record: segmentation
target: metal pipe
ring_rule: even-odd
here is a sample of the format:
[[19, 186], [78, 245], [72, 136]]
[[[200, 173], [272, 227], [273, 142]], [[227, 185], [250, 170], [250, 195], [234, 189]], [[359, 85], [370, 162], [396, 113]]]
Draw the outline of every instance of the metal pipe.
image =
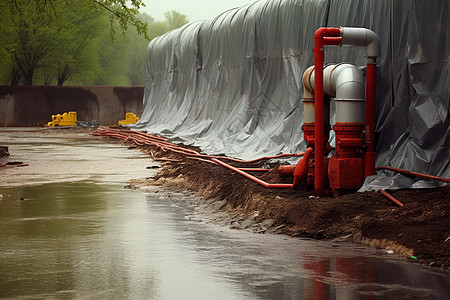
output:
[[320, 70], [315, 73], [314, 87], [315, 95], [315, 171], [314, 183], [316, 196], [325, 196], [324, 163], [324, 130], [323, 109], [324, 105], [323, 80], [323, 71], [324, 51], [323, 47], [328, 43], [332, 43], [333, 45], [337, 45], [337, 39], [331, 39], [324, 40], [324, 38], [335, 37], [339, 37], [341, 34], [341, 28], [325, 28], [323, 27], [316, 30], [314, 37], [314, 64], [315, 70]]
[[281, 154], [273, 156], [268, 156], [246, 161], [244, 160], [221, 156], [213, 156], [201, 154], [194, 150], [185, 148], [169, 142], [166, 138], [156, 137], [152, 135], [127, 129], [113, 129], [103, 126], [101, 126], [91, 133], [94, 135], [115, 137], [119, 139], [126, 140], [133, 142], [139, 145], [151, 145], [173, 151], [174, 152], [189, 156], [192, 156], [204, 158], [217, 158], [229, 160], [241, 163], [252, 163], [264, 160], [289, 157], [302, 157], [305, 153], [289, 153]]
[[376, 82], [376, 61], [377, 57], [381, 56], [381, 45], [377, 34], [371, 30], [364, 28], [342, 27], [342, 45], [356, 46], [365, 47], [364, 54], [367, 58], [366, 87], [365, 129], [365, 137], [366, 151], [364, 154], [364, 177], [370, 176], [375, 174], [375, 157], [374, 148], [375, 104]]
[[302, 81], [304, 90], [303, 97], [304, 112], [303, 113], [303, 120], [304, 124], [311, 123], [315, 122], [314, 121], [314, 84], [312, 80], [311, 81], [311, 76], [313, 76], [314, 72], [314, 66], [309, 66], [311, 67], [307, 68], [303, 74]]
[[397, 206], [402, 207], [405, 205], [403, 204], [391, 195], [384, 191], [385, 190], [379, 189], [378, 192], [379, 192], [388, 199], [397, 205]]
[[212, 161], [217, 163], [251, 180], [267, 188], [293, 188], [293, 184], [274, 184], [268, 183], [256, 177], [245, 172], [240, 170], [240, 169], [225, 163], [213, 157]]
[[365, 47], [364, 56], [368, 57], [377, 57], [381, 56], [381, 47], [379, 39], [376, 33], [371, 30], [366, 28], [348, 27], [341, 27], [342, 45], [345, 46], [352, 46]]
[[[317, 195], [321, 196], [325, 194], [324, 185], [324, 147], [323, 142], [324, 138], [323, 129], [323, 62], [324, 59], [323, 50], [324, 45], [341, 45], [360, 46], [365, 47], [365, 55], [368, 59], [368, 76], [370, 81], [366, 84], [369, 94], [369, 104], [366, 108], [366, 115], [370, 114], [374, 116], [374, 107], [375, 79], [376, 74], [373, 67], [369, 65], [376, 64], [376, 58], [381, 55], [381, 46], [377, 35], [371, 30], [364, 28], [354, 28], [350, 27], [334, 28], [325, 28], [323, 27], [316, 30], [314, 37], [315, 44], [314, 51], [315, 58], [314, 59], [315, 70], [321, 70], [315, 73], [316, 78], [314, 83], [315, 97], [315, 190]], [[369, 123], [366, 123], [366, 135], [368, 138], [367, 146], [371, 148], [365, 156], [365, 175], [369, 176], [374, 169], [374, 159], [373, 148], [374, 126], [370, 123], [372, 118], [369, 118]]]
[[247, 172], [267, 172], [271, 170], [272, 169], [258, 168], [238, 168], [239, 170]]
[[[293, 188], [295, 184], [274, 184], [268, 183], [256, 177], [245, 172], [244, 170], [249, 171], [270, 171], [266, 169], [254, 168], [237, 168], [218, 160], [216, 156], [210, 156], [201, 154], [194, 150], [188, 149], [182, 147], [159, 139], [156, 143], [152, 138], [153, 136], [143, 133], [136, 135], [134, 131], [126, 130], [127, 131], [119, 130], [112, 130], [108, 128], [102, 127], [96, 130], [92, 133], [93, 135], [108, 136], [130, 141], [140, 145], [152, 145], [178, 153], [188, 156], [193, 159], [205, 162], [223, 166], [238, 173], [239, 174], [267, 188]], [[295, 153], [293, 154], [284, 154], [265, 157], [251, 161], [245, 161], [233, 159], [233, 160], [241, 162], [255, 162], [259, 160], [286, 157], [296, 156], [296, 157], [305, 155], [303, 153]], [[230, 159], [226, 157], [219, 157], [222, 159]]]
[[[364, 92], [364, 79], [361, 71], [356, 66], [349, 64], [332, 64], [326, 66], [323, 71], [323, 89], [325, 94], [331, 97], [334, 97], [336, 102], [336, 122], [353, 122], [364, 123], [364, 103], [365, 99]], [[315, 72], [309, 76], [312, 85], [315, 85]]]
[[432, 175], [425, 174], [406, 170], [392, 167], [388, 166], [383, 166], [375, 168], [376, 171], [381, 170], [388, 170], [411, 176], [419, 177], [420, 178], [443, 182], [450, 183], [450, 179], [445, 178]]
[[375, 174], [375, 161], [374, 142], [375, 120], [375, 104], [376, 82], [376, 58], [374, 63], [369, 63], [369, 60], [367, 65], [366, 80], [366, 97], [365, 120], [365, 140], [366, 150], [364, 154], [364, 178]]
[[304, 155], [302, 159], [298, 162], [294, 170], [293, 176], [294, 174], [293, 186], [294, 188], [298, 188], [302, 180], [306, 178], [308, 170], [308, 168], [310, 157], [314, 149], [310, 147], [306, 150]]

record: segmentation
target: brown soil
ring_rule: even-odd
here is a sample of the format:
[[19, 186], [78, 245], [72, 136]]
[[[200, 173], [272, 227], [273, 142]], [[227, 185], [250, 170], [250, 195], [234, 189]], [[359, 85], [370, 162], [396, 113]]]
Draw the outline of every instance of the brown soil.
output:
[[[390, 194], [403, 203], [405, 207], [399, 208], [379, 193], [375, 192], [355, 193], [337, 197], [315, 197], [313, 191], [300, 191], [289, 189], [267, 189], [226, 168], [185, 157], [175, 153], [162, 151], [152, 147], [146, 146], [142, 149], [163, 162], [163, 167], [156, 177], [136, 184], [158, 184], [177, 187], [196, 191], [210, 209], [209, 213], [217, 213], [217, 220], [227, 218], [227, 224], [234, 228], [249, 228], [257, 232], [275, 232], [297, 237], [308, 237], [318, 239], [344, 240], [390, 250], [410, 258], [417, 257], [417, 261], [450, 272], [450, 203], [449, 198], [450, 186], [435, 189], [394, 191]], [[268, 182], [285, 182], [292, 183], [292, 179], [279, 177], [276, 166], [272, 165], [272, 170], [260, 177]], [[238, 167], [261, 167], [257, 165], [232, 163]]]

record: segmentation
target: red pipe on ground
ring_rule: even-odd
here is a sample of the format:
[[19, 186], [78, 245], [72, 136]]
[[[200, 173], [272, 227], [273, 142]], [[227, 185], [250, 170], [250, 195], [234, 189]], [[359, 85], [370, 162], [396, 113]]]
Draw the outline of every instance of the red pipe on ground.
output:
[[324, 46], [328, 43], [335, 45], [339, 45], [336, 38], [340, 36], [341, 32], [340, 28], [326, 28], [322, 27], [315, 32], [314, 39], [314, 59], [315, 77], [314, 81], [315, 105], [315, 174], [314, 183], [316, 196], [325, 196], [324, 163], [324, 103], [323, 80]]
[[267, 188], [293, 188], [293, 184], [274, 184], [268, 183], [256, 177], [238, 169], [239, 168], [234, 167], [219, 160], [213, 157], [212, 161], [229, 169], [253, 181]]
[[247, 172], [265, 172], [270, 171], [270, 169], [260, 168], [238, 168], [239, 170]]
[[294, 188], [298, 188], [303, 180], [306, 179], [308, 170], [309, 161], [312, 153], [314, 149], [310, 147], [305, 151], [305, 155], [303, 157], [297, 164], [295, 168], [293, 173], [294, 177], [293, 184]]
[[420, 178], [438, 181], [449, 183], [450, 183], [450, 179], [445, 178], [432, 175], [425, 174], [406, 170], [392, 167], [388, 166], [383, 166], [375, 168], [376, 171], [381, 170], [388, 170], [400, 173], [411, 176], [419, 177]]
[[108, 136], [132, 142], [139, 145], [151, 145], [156, 146], [164, 150], [166, 149], [178, 153], [185, 155], [200, 161], [223, 166], [238, 173], [251, 180], [267, 188], [293, 188], [294, 184], [274, 184], [268, 183], [256, 177], [245, 172], [246, 171], [269, 171], [268, 169], [252, 168], [236, 168], [217, 159], [227, 159], [243, 163], [249, 163], [276, 158], [287, 157], [296, 157], [303, 156], [305, 153], [282, 154], [274, 156], [269, 156], [249, 161], [245, 161], [226, 157], [210, 156], [201, 154], [196, 151], [173, 144], [167, 141], [163, 138], [159, 138], [155, 141], [154, 136], [145, 133], [135, 134], [135, 132], [130, 130], [122, 130], [112, 129], [105, 127], [100, 127], [92, 133], [93, 135], [104, 136]]
[[184, 148], [170, 142], [165, 138], [161, 137], [156, 137], [152, 135], [140, 132], [133, 131], [128, 129], [113, 129], [106, 127], [102, 126], [92, 132], [93, 135], [106, 136], [114, 137], [119, 139], [131, 141], [139, 145], [151, 145], [155, 146], [185, 155], [189, 156], [193, 156], [205, 158], [216, 158], [229, 160], [241, 163], [252, 163], [260, 161], [265, 160], [288, 157], [300, 157], [304, 155], [304, 153], [296, 153], [278, 154], [280, 155], [262, 157], [257, 159], [247, 161], [228, 157], [220, 156], [213, 156], [201, 154], [195, 150]]
[[378, 192], [379, 192], [388, 199], [397, 205], [397, 206], [402, 207], [405, 205], [403, 204], [391, 195], [384, 191], [385, 190], [379, 189]]

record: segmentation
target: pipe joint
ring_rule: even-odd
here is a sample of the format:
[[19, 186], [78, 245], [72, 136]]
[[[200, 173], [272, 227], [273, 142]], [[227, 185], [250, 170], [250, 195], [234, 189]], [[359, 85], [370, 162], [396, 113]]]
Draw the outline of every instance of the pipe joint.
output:
[[314, 72], [314, 66], [311, 66], [305, 70], [303, 74], [302, 81], [304, 90], [304, 94], [303, 98], [306, 99], [314, 99], [314, 81], [311, 81], [311, 76], [313, 76]]
[[335, 97], [339, 99], [356, 99], [360, 100], [365, 98], [364, 92], [364, 80], [363, 76], [361, 72], [356, 66], [349, 64], [340, 64], [335, 67], [332, 72], [330, 80], [336, 92]]
[[342, 29], [340, 28], [334, 28], [322, 27], [318, 29], [317, 29], [314, 36], [315, 39], [322, 39], [325, 37], [340, 37]]
[[381, 56], [381, 47], [379, 39], [377, 34], [371, 30], [365, 28], [343, 27], [341, 28], [342, 34], [342, 45], [355, 46], [365, 47], [364, 55], [369, 58], [375, 58]]

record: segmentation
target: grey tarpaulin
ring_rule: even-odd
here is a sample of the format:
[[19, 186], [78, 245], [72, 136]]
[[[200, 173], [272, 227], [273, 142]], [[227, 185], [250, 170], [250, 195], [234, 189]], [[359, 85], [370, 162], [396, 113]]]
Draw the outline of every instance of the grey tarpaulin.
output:
[[[333, 27], [348, 26], [369, 28], [378, 34], [382, 47], [382, 57], [378, 59], [376, 106], [376, 166], [385, 165], [450, 178], [450, 132], [449, 102], [450, 98], [450, 50], [449, 25], [450, 11], [449, 0], [436, 1], [418, 0], [261, 0], [250, 5], [229, 10], [210, 20], [188, 24], [153, 40], [148, 46], [144, 100], [145, 110], [135, 128], [168, 136], [173, 141], [199, 146], [205, 153], [222, 154], [245, 159], [304, 150], [305, 146], [300, 128], [303, 118], [301, 78], [304, 70], [313, 64], [314, 32], [320, 27]], [[367, 179], [363, 189], [415, 187], [435, 187], [437, 183], [380, 171], [378, 175]], [[363, 48], [330, 46], [325, 49], [325, 63], [347, 62], [363, 67], [366, 61]]]

